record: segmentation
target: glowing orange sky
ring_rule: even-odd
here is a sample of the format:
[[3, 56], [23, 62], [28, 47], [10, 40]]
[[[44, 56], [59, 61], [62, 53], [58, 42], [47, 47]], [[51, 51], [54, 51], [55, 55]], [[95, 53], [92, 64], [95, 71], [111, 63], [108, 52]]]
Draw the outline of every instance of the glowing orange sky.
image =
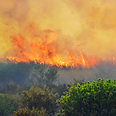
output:
[[[33, 43], [37, 42], [37, 41], [41, 43], [46, 42], [50, 44], [53, 43], [55, 44], [55, 51], [59, 57], [61, 59], [65, 60], [70, 57], [69, 54], [71, 51], [75, 56], [76, 58], [80, 58], [80, 52], [85, 53], [87, 57], [96, 57], [101, 58], [104, 60], [109, 60], [116, 56], [116, 19], [116, 1], [114, 0], [58, 0], [45, 0], [41, 1], [37, 0], [9, 0], [5, 0], [0, 3], [0, 59], [6, 59], [6, 55], [14, 57], [17, 56], [17, 49], [13, 42], [12, 43], [12, 38], [15, 36], [19, 38], [23, 37], [25, 42], [24, 49], [26, 49], [27, 53], [30, 53], [30, 45]], [[46, 37], [46, 29], [55, 32], [49, 34], [49, 37]]]

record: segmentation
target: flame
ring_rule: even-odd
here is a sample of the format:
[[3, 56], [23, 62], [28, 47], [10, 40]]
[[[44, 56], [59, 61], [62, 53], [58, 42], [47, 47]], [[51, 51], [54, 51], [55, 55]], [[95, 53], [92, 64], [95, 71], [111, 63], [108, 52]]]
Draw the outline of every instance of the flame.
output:
[[[78, 58], [77, 59], [73, 52], [70, 51], [68, 56], [69, 56], [66, 60], [62, 60], [64, 59], [58, 55], [56, 50], [57, 42], [56, 40], [57, 36], [55, 32], [56, 31], [47, 30], [45, 31], [46, 35], [46, 40], [44, 37], [43, 42], [41, 38], [36, 40], [36, 42], [34, 39], [34, 41], [30, 43], [26, 43], [26, 39], [23, 37], [13, 36], [11, 37], [11, 41], [14, 47], [16, 54], [15, 56], [10, 56], [6, 55], [6, 58], [10, 60], [12, 62], [16, 63], [20, 62], [24, 62], [28, 63], [31, 62], [43, 64], [52, 66], [55, 65], [59, 67], [64, 67], [62, 66], [68, 67], [70, 66], [71, 68], [76, 67], [83, 66], [81, 67], [86, 68], [93, 67], [98, 64], [98, 59], [91, 57], [87, 58], [85, 54], [80, 51], [81, 52], [77, 52], [77, 55], [78, 53], [80, 57]], [[80, 46], [79, 44], [78, 46]]]
[[100, 64], [101, 60], [106, 61], [110, 61], [114, 64], [116, 64], [116, 33], [115, 35], [116, 27], [116, 11], [116, 5], [115, 0], [93, 0], [89, 0], [86, 2], [83, 0], [49, 0], [51, 1], [46, 0], [40, 1], [42, 0], [9, 0], [10, 2], [3, 0], [0, 5], [0, 30], [1, 28], [0, 35], [0, 61], [8, 59], [11, 61], [16, 63], [21, 62], [28, 62], [26, 63], [32, 62], [49, 65], [51, 66], [55, 65], [59, 67], [64, 67], [62, 66], [71, 67], [81, 67], [85, 68], [94, 67]]

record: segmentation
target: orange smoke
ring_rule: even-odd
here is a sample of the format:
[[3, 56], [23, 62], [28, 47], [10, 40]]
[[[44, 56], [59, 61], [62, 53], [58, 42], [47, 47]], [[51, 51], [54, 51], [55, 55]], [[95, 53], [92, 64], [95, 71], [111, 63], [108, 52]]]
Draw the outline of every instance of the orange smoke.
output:
[[115, 0], [85, 0], [87, 1], [81, 0], [50, 0], [51, 1], [45, 0], [13, 0], [5, 1], [1, 1], [0, 8], [0, 61], [8, 59], [15, 63], [20, 62], [27, 62], [34, 61], [35, 63], [39, 63], [49, 65], [56, 65], [61, 67], [65, 66], [76, 67], [82, 66], [83, 67], [93, 67], [99, 64], [101, 60], [106, 61], [112, 61], [115, 65], [116, 51], [116, 4]]

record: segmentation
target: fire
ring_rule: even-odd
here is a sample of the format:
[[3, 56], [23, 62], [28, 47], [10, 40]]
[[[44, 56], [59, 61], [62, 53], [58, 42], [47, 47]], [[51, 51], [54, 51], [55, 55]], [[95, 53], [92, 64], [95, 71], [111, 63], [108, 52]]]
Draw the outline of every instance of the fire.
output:
[[51, 1], [45, 0], [9, 0], [10, 2], [8, 4], [8, 0], [3, 0], [0, 5], [0, 47], [0, 61], [7, 62], [6, 58], [15, 63], [22, 62], [26, 62], [28, 63], [33, 62], [52, 66], [55, 65], [59, 67], [81, 67], [85, 68], [94, 67], [100, 63], [105, 62], [111, 62], [116, 65], [116, 33], [115, 35], [116, 29], [116, 11], [116, 7], [115, 0], [89, 0], [86, 2], [83, 0], [49, 0]]
[[19, 36], [13, 36], [11, 37], [11, 41], [14, 47], [16, 54], [15, 56], [10, 56], [6, 55], [7, 59], [8, 59], [12, 62], [16, 63], [20, 62], [24, 62], [28, 63], [31, 62], [43, 64], [52, 66], [55, 65], [59, 67], [64, 67], [62, 66], [68, 67], [70, 66], [71, 68], [76, 67], [82, 66], [84, 68], [95, 67], [93, 66], [98, 65], [98, 59], [93, 57], [86, 58], [88, 57], [82, 52], [78, 52], [76, 53], [80, 55], [79, 59], [78, 57], [77, 59], [73, 52], [70, 51], [68, 56], [69, 56], [65, 61], [61, 56], [60, 58], [58, 53], [57, 55], [56, 44], [57, 46], [57, 36], [55, 32], [50, 30], [47, 30], [45, 31], [46, 35], [46, 39], [44, 38], [42, 39], [38, 37], [39, 38], [35, 41], [34, 39], [31, 43], [26, 43], [26, 39], [23, 37]]
[[8, 58], [11, 61], [16, 63], [21, 62], [26, 62], [28, 63], [33, 62], [52, 66], [55, 65], [59, 67], [81, 67], [85, 68], [94, 67], [100, 63], [105, 62], [111, 62], [116, 65], [116, 33], [115, 35], [116, 29], [116, 11], [116, 7], [115, 0], [89, 0], [86, 2], [83, 0], [49, 0], [51, 1], [45, 0], [8, 0], [1, 0], [0, 7], [0, 62], [6, 62]]

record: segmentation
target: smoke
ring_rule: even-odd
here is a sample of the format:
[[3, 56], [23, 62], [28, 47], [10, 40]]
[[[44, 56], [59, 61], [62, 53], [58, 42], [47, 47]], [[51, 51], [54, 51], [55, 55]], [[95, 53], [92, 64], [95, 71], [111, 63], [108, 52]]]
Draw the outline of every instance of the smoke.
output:
[[[92, 56], [101, 58], [104, 60], [108, 60], [112, 58], [112, 57], [116, 57], [116, 44], [115, 46], [116, 40], [116, 33], [115, 35], [116, 27], [116, 1], [114, 0], [85, 0], [87, 1], [81, 0], [41, 0], [43, 1], [35, 0], [5, 0], [3, 1], [1, 0], [0, 5], [0, 59], [5, 59], [6, 55], [10, 55], [12, 56], [17, 54], [17, 53], [16, 49], [12, 43], [12, 38], [13, 36], [22, 37], [25, 39], [26, 45], [27, 46], [23, 45], [25, 49], [29, 50], [29, 44], [37, 40], [42, 41], [42, 42], [47, 41], [51, 43], [52, 41], [56, 41], [57, 42], [56, 46], [56, 50], [57, 54], [58, 54], [65, 59], [66, 59], [69, 54], [69, 51], [74, 52], [75, 56], [78, 56], [78, 51], [80, 50], [85, 53], [88, 57]], [[50, 30], [54, 32], [55, 32], [56, 36], [52, 33], [50, 33], [49, 37], [45, 38], [46, 36], [45, 30]]]
[[63, 83], [68, 84], [70, 84], [70, 82], [74, 82], [78, 83], [76, 82], [88, 81], [93, 82], [93, 80], [97, 81], [98, 78], [101, 78], [105, 80], [111, 78], [109, 79], [114, 79], [116, 78], [115, 74], [116, 76], [116, 66], [112, 64], [110, 63], [112, 62], [102, 62], [101, 64], [94, 68], [92, 68], [86, 69], [88, 68], [80, 69], [69, 69], [65, 70], [59, 69], [58, 71], [58, 75], [59, 75], [57, 79], [57, 80], [59, 83], [60, 84], [65, 84]]

